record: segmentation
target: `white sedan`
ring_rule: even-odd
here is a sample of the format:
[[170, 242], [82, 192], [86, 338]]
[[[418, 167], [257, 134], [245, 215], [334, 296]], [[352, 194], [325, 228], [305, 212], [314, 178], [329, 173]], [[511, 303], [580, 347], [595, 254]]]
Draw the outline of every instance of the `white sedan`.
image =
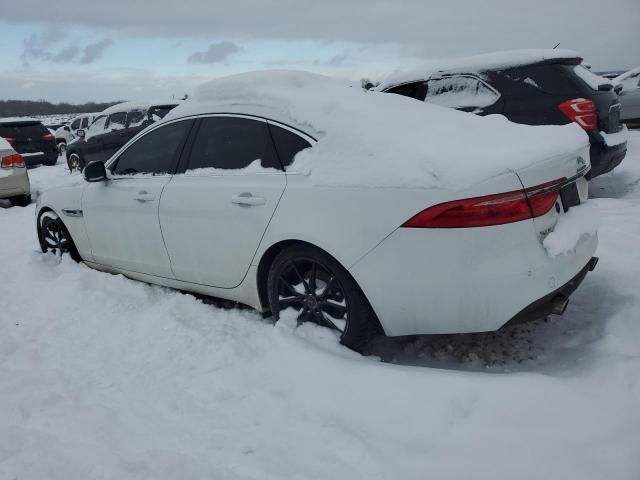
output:
[[564, 311], [570, 294], [595, 265], [596, 235], [592, 228], [576, 233], [585, 222], [570, 223], [587, 201], [588, 138], [574, 126], [532, 127], [513, 124], [502, 118], [482, 118], [396, 96], [364, 93], [320, 76], [291, 72], [265, 72], [228, 77], [205, 84], [191, 99], [129, 142], [106, 163], [92, 162], [66, 185], [46, 190], [39, 199], [36, 211], [38, 237], [43, 250], [65, 252], [95, 268], [124, 274], [130, 278], [243, 303], [279, 318], [286, 309], [301, 322], [315, 322], [337, 331], [343, 344], [358, 350], [374, 332], [396, 335], [493, 331], [506, 323]]

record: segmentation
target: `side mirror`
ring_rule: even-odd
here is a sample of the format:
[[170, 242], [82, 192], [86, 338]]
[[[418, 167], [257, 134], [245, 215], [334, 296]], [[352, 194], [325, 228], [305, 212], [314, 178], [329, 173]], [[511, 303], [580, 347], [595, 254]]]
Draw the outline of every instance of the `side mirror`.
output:
[[79, 129], [76, 131], [76, 135], [81, 138], [84, 139], [86, 135], [86, 133], [84, 129]]
[[93, 161], [88, 164], [84, 167], [83, 173], [84, 179], [88, 182], [99, 182], [107, 180], [107, 175], [106, 170], [104, 164], [100, 161]]

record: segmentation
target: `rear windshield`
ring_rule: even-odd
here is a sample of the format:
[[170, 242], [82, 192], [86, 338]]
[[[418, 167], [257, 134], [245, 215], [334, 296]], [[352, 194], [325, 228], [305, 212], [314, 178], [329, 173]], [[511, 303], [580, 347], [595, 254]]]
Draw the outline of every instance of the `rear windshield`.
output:
[[528, 65], [495, 72], [488, 72], [487, 74], [491, 79], [491, 83], [498, 87], [501, 92], [506, 91], [512, 95], [525, 96], [535, 96], [536, 94], [543, 93], [554, 95], [571, 95], [575, 93], [575, 87], [571, 82], [564, 65], [558, 64], [540, 64], [536, 65]]
[[31, 137], [39, 135], [46, 131], [41, 122], [14, 122], [10, 123], [0, 123], [0, 137], [14, 137], [18, 138], [27, 137]]

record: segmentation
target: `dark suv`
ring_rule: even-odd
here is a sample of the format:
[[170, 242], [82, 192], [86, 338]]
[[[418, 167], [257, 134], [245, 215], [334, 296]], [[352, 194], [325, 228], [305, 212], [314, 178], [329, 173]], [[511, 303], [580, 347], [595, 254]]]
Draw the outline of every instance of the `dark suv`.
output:
[[21, 154], [25, 162], [28, 167], [40, 164], [53, 165], [57, 162], [57, 158], [58, 154], [54, 135], [38, 120], [26, 118], [2, 118], [0, 121], [0, 136], [6, 139], [11, 145], [15, 151]]
[[118, 150], [138, 133], [151, 124], [161, 119], [178, 104], [177, 102], [146, 104], [127, 102], [110, 107], [97, 115], [87, 130], [81, 129], [76, 132], [79, 138], [69, 143], [66, 148], [67, 162], [70, 170], [82, 170], [87, 163], [97, 160], [105, 162]]
[[559, 125], [575, 122], [587, 132], [590, 140], [591, 178], [610, 171], [621, 163], [626, 153], [627, 132], [620, 120], [620, 105], [613, 85], [607, 80], [592, 73], [581, 65], [582, 59], [573, 52], [552, 50], [548, 51], [527, 51], [499, 52], [470, 58], [405, 74], [395, 74], [378, 86], [375, 90], [404, 95], [423, 101], [474, 113], [480, 115], [501, 114], [514, 122], [532, 125]]

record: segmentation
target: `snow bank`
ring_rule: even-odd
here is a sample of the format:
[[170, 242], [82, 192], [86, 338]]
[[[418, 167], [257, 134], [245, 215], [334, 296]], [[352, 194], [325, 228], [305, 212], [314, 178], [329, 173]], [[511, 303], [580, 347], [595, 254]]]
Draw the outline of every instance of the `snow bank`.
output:
[[231, 76], [212, 81], [200, 87], [191, 98], [170, 112], [165, 120], [193, 114], [219, 112], [241, 112], [264, 116], [293, 126], [318, 139], [317, 144], [299, 153], [293, 168], [310, 174], [315, 185], [441, 188], [458, 189], [513, 169], [518, 169], [558, 155], [576, 155], [588, 145], [587, 135], [577, 125], [531, 127], [510, 122], [500, 115], [481, 117], [395, 95], [364, 91], [316, 74], [286, 71], [266, 71]]
[[572, 207], [568, 212], [561, 216], [553, 231], [544, 239], [543, 244], [549, 256], [554, 257], [572, 252], [583, 239], [590, 236], [596, 235], [600, 221], [600, 214], [598, 208], [594, 202], [588, 202], [581, 205]]
[[458, 73], [471, 73], [512, 68], [519, 66], [553, 60], [567, 60], [578, 61], [582, 59], [576, 51], [561, 49], [521, 49], [495, 52], [466, 57], [432, 60], [412, 69], [402, 70], [397, 70], [384, 79], [374, 90], [381, 91], [396, 85], [421, 80], [425, 80], [437, 72]]

